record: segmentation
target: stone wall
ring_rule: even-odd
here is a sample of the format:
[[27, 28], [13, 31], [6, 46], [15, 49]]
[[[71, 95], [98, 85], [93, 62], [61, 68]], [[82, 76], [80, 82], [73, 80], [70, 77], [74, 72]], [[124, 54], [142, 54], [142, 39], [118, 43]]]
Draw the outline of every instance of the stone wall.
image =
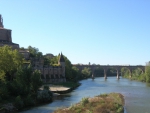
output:
[[0, 40], [8, 42], [12, 42], [11, 35], [11, 30], [5, 29], [0, 29]]

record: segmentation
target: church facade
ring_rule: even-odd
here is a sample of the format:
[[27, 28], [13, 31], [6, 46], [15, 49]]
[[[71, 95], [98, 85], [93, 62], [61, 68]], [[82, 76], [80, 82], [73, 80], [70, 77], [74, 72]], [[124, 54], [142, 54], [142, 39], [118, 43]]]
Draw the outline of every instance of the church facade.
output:
[[[11, 34], [12, 30], [8, 29], [5, 29], [3, 23], [3, 19], [1, 15], [0, 16], [0, 46], [2, 46], [7, 45], [12, 47], [12, 49], [16, 49], [17, 50], [24, 56], [25, 60], [30, 60], [30, 62], [34, 70], [40, 70], [41, 74], [41, 78], [42, 78], [44, 82], [64, 82], [66, 81], [65, 72], [65, 61], [62, 53], [59, 55], [58, 66], [44, 65], [44, 61], [41, 57], [41, 59], [36, 59], [30, 58], [30, 54], [28, 50], [26, 49], [20, 49], [19, 44], [13, 43], [12, 40]], [[54, 56], [50, 55], [49, 55], [50, 58]]]

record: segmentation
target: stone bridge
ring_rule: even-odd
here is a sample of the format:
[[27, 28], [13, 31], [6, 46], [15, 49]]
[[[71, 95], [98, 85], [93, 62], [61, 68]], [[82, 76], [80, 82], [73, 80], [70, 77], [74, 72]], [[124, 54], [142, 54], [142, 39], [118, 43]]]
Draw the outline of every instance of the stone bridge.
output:
[[91, 69], [93, 75], [96, 68], [102, 68], [104, 71], [104, 78], [107, 79], [107, 70], [111, 68], [112, 68], [116, 69], [117, 75], [118, 80], [120, 78], [119, 75], [120, 71], [121, 73], [121, 68], [127, 68], [128, 69], [130, 73], [130, 77], [132, 77], [132, 72], [133, 70], [138, 68], [141, 69], [142, 73], [146, 72], [145, 71], [145, 66], [141, 65], [92, 65], [78, 64], [73, 64], [73, 66], [76, 66], [80, 71], [86, 67]]

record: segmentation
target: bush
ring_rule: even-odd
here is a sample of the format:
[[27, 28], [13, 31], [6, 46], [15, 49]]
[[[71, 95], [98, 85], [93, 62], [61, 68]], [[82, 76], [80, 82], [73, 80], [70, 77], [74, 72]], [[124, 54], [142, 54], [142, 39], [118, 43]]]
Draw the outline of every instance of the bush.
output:
[[7, 88], [6, 84], [2, 84], [4, 83], [0, 84], [0, 97], [4, 100], [8, 99], [9, 97], [9, 92]]
[[44, 89], [45, 90], [49, 90], [49, 86], [46, 86], [45, 84]]
[[19, 110], [23, 108], [24, 104], [20, 96], [17, 96], [15, 99], [15, 107]]
[[30, 106], [35, 105], [35, 103], [32, 97], [30, 96], [32, 95], [28, 95], [25, 99], [24, 101], [25, 105], [26, 106]]
[[82, 98], [81, 103], [82, 106], [85, 106], [88, 102], [89, 104], [89, 102], [88, 98]]
[[51, 91], [47, 90], [42, 90], [44, 91], [38, 91], [38, 96], [37, 97], [38, 101], [43, 102], [53, 101], [52, 100], [52, 95]]

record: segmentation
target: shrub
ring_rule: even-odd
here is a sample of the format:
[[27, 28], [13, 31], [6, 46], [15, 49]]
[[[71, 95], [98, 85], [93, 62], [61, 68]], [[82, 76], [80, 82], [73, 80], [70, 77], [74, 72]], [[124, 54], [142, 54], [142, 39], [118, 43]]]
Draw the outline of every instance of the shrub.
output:
[[49, 86], [44, 85], [44, 90], [49, 90]]
[[43, 102], [47, 102], [52, 100], [52, 95], [51, 91], [47, 90], [42, 90], [44, 91], [38, 91], [38, 96], [37, 97], [38, 101]]
[[15, 107], [20, 110], [21, 109], [23, 108], [24, 104], [20, 96], [17, 96], [15, 99]]
[[81, 103], [82, 106], [85, 106], [88, 102], [89, 104], [89, 102], [88, 98], [82, 98]]
[[4, 100], [8, 98], [9, 98], [9, 92], [7, 88], [6, 84], [0, 84], [0, 97]]
[[104, 94], [106, 93], [99, 95], [102, 97], [107, 97], [108, 95], [109, 94]]
[[35, 103], [32, 97], [30, 96], [32, 95], [28, 95], [25, 99], [24, 101], [25, 105], [26, 106], [30, 106], [35, 105]]

